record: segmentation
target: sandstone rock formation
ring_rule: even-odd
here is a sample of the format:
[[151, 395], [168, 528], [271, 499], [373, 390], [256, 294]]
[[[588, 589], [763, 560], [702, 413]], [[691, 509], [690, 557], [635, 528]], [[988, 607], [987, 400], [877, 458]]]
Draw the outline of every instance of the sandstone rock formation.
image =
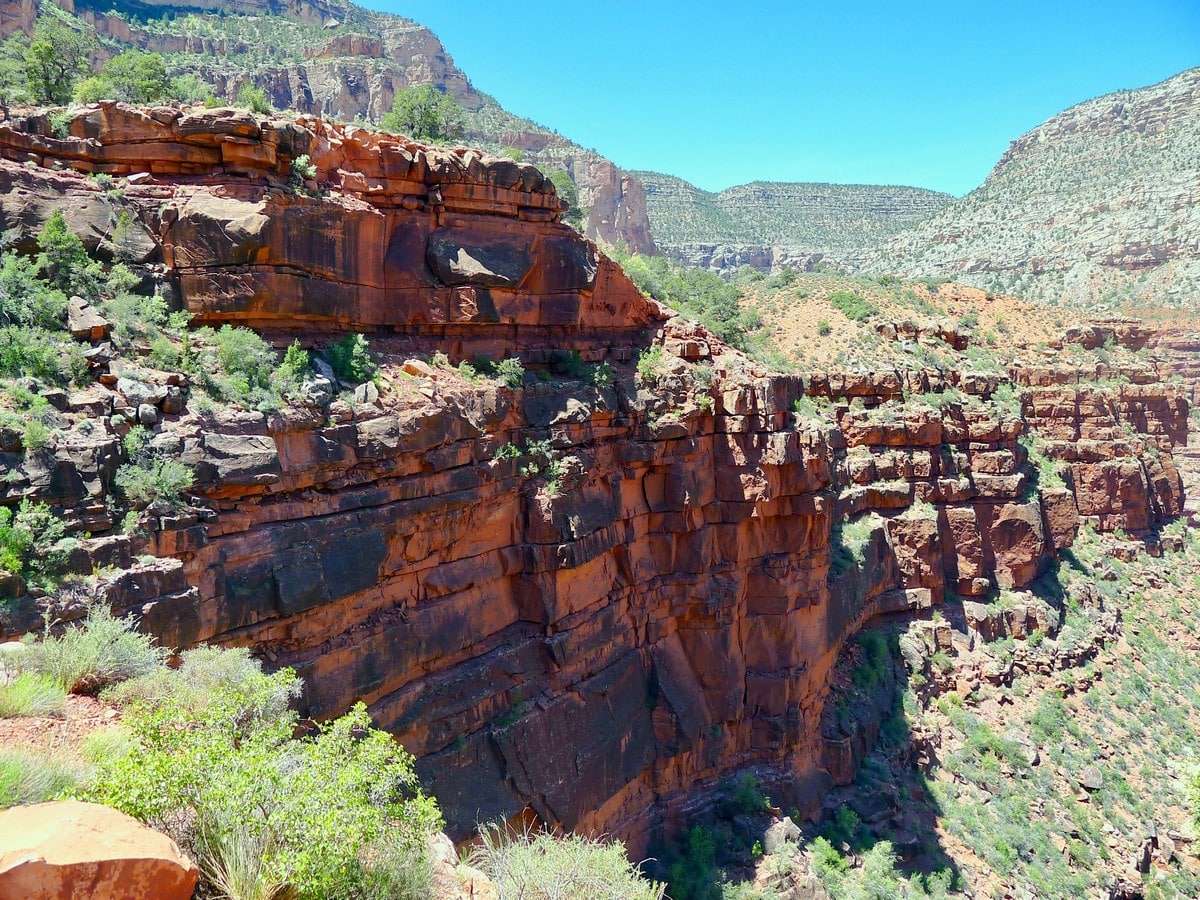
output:
[[[456, 838], [483, 821], [526, 815], [556, 826], [629, 838], [635, 854], [657, 828], [698, 804], [697, 795], [736, 771], [753, 767], [785, 803], [809, 814], [842, 770], [820, 729], [834, 662], [846, 641], [876, 615], [939, 605], [947, 589], [977, 599], [1030, 584], [1071, 540], [1081, 517], [1103, 529], [1150, 530], [1182, 507], [1171, 451], [1186, 437], [1187, 401], [1151, 369], [1113, 372], [1058, 366], [1018, 366], [1010, 373], [915, 371], [772, 374], [648, 300], [593, 246], [557, 221], [560, 203], [535, 169], [465, 150], [441, 151], [313, 120], [264, 119], [229, 110], [132, 109], [110, 104], [81, 112], [58, 139], [37, 116], [0, 125], [0, 175], [15, 187], [0, 200], [1, 225], [28, 234], [52, 207], [85, 224], [108, 199], [81, 172], [115, 172], [150, 244], [143, 265], [199, 323], [245, 323], [319, 347], [346, 330], [367, 330], [383, 363], [380, 386], [270, 413], [229, 409], [205, 413], [186, 403], [180, 376], [113, 359], [95, 396], [63, 399], [70, 415], [147, 406], [161, 420], [154, 446], [194, 468], [198, 498], [191, 511], [152, 510], [144, 517], [155, 562], [135, 564], [129, 537], [84, 541], [80, 569], [118, 558], [128, 571], [104, 582], [105, 596], [173, 648], [209, 642], [244, 645], [305, 677], [305, 713], [334, 716], [358, 699], [412, 751]], [[72, 428], [50, 455], [6, 455], [5, 497], [46, 498], [78, 526], [101, 532], [119, 448], [112, 424], [86, 435]], [[521, 386], [466, 379], [452, 366], [413, 358], [436, 350], [458, 359], [517, 355], [530, 370]], [[1044, 484], [1026, 446], [1035, 435], [1070, 469], [1060, 489]], [[318, 170], [309, 185], [291, 177], [291, 161], [307, 153]], [[31, 628], [39, 611], [17, 603], [29, 615], [2, 623], [9, 633]], [[805, 419], [792, 410], [804, 396], [821, 402], [822, 413]], [[1017, 407], [997, 402], [999, 386], [1012, 382]], [[580, 364], [603, 362], [612, 377], [581, 373]]]
[[169, 838], [110, 807], [75, 801], [60, 801], [9, 808], [0, 812], [0, 897], [28, 900], [188, 900], [196, 887], [200, 871]]
[[[60, 6], [75, 12], [101, 36], [101, 59], [130, 47], [165, 54], [174, 74], [187, 72], [212, 85], [216, 96], [232, 100], [246, 84], [262, 88], [275, 107], [342, 121], [378, 122], [391, 108], [396, 92], [411, 86], [432, 84], [451, 95], [469, 111], [464, 138], [474, 144], [521, 148], [532, 162], [565, 169], [578, 184], [581, 204], [588, 212], [584, 228], [589, 237], [649, 254], [654, 251], [641, 183], [605, 158], [527, 120], [508, 114], [494, 99], [478, 91], [431, 31], [408, 19], [330, 0], [239, 0], [235, 3], [175, 2], [98, 3], [93, 0], [58, 0]], [[0, 16], [0, 39], [18, 30], [31, 33], [36, 12], [34, 4], [27, 1], [6, 5]]]

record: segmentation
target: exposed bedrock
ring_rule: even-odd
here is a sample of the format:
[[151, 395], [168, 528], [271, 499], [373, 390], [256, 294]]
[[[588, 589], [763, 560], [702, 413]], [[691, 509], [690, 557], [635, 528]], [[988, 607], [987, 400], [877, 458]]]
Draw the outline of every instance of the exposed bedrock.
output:
[[[635, 854], [660, 824], [683, 815], [710, 784], [754, 766], [790, 804], [814, 812], [833, 779], [820, 723], [833, 665], [844, 642], [877, 614], [936, 606], [947, 590], [974, 598], [1031, 583], [1072, 540], [1082, 515], [1102, 528], [1150, 529], [1182, 509], [1172, 450], [1186, 435], [1187, 401], [1152, 371], [1108, 374], [1050, 367], [1012, 371], [1018, 407], [990, 399], [1004, 376], [954, 372], [771, 374], [647, 300], [591, 245], [558, 221], [559, 200], [529, 167], [461, 152], [436, 151], [317, 121], [262, 120], [229, 111], [132, 110], [108, 105], [77, 116], [66, 139], [47, 137], [36, 119], [0, 124], [1, 224], [27, 236], [52, 208], [62, 208], [77, 229], [100, 216], [106, 193], [69, 167], [129, 174], [124, 191], [139, 213], [144, 264], [201, 323], [244, 323], [318, 344], [342, 330], [368, 330], [384, 364], [381, 390], [278, 413], [167, 410], [171, 375], [141, 372], [144, 395], [160, 382], [163, 425], [154, 443], [193, 467], [205, 510], [157, 518], [151, 548], [166, 562], [130, 564], [128, 545], [108, 544], [83, 563], [129, 567], [107, 594], [172, 647], [208, 641], [252, 646], [273, 664], [294, 666], [306, 680], [305, 712], [334, 716], [358, 699], [413, 752], [456, 837], [480, 821], [531, 813], [548, 823], [628, 838]], [[51, 500], [72, 520], [102, 531], [119, 439], [99, 428], [67, 434], [51, 456], [6, 455], [5, 500], [24, 494]], [[437, 348], [456, 361], [471, 354], [513, 355], [556, 374], [513, 389], [408, 358]], [[1022, 441], [1036, 431], [1068, 470], [1061, 488], [1041, 479]], [[136, 377], [128, 371], [98, 387], [97, 414], [128, 402]], [[613, 379], [581, 379], [570, 351], [612, 365]], [[291, 161], [306, 152], [318, 170], [310, 186], [292, 176]], [[635, 372], [633, 353], [660, 345], [662, 362]], [[829, 400], [808, 420], [792, 411], [803, 395]], [[89, 240], [103, 252], [109, 238], [101, 228]]]

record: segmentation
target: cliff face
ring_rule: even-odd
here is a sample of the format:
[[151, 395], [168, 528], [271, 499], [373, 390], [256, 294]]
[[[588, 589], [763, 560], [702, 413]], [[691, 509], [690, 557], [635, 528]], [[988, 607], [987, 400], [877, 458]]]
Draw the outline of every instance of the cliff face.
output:
[[[245, 0], [235, 3], [124, 0], [115, 4], [76, 0], [61, 0], [60, 5], [79, 14], [104, 40], [103, 57], [131, 47], [163, 54], [173, 74], [190, 72], [212, 86], [216, 96], [232, 100], [244, 84], [262, 87], [276, 108], [345, 121], [378, 122], [391, 108], [397, 90], [430, 83], [446, 91], [467, 109], [464, 140], [498, 149], [501, 144], [527, 151], [530, 161], [566, 168], [578, 184], [581, 206], [588, 210], [584, 228], [590, 238], [624, 244], [636, 252], [655, 252], [641, 184], [602, 156], [502, 109], [493, 99], [477, 91], [434, 34], [414, 21], [333, 0]], [[25, 2], [11, 13], [0, 13], [0, 36], [31, 29], [36, 10]]]
[[[103, 253], [112, 198], [81, 173], [101, 170], [125, 176], [123, 200], [138, 216], [130, 246], [199, 324], [242, 323], [319, 347], [340, 330], [368, 330], [384, 364], [380, 386], [271, 414], [178, 404], [180, 375], [146, 370], [111, 372], [95, 397], [72, 400], [80, 414], [137, 406], [135, 384], [164, 384], [156, 446], [194, 467], [201, 503], [190, 513], [160, 512], [151, 525], [156, 563], [132, 564], [127, 538], [93, 538], [91, 562], [115, 557], [130, 570], [107, 581], [106, 596], [173, 647], [208, 641], [245, 645], [304, 676], [308, 714], [335, 715], [358, 699], [413, 752], [454, 833], [464, 837], [478, 821], [532, 813], [547, 823], [630, 838], [634, 848], [728, 773], [753, 766], [788, 803], [810, 812], [844, 768], [819, 728], [832, 669], [842, 644], [876, 614], [939, 605], [947, 588], [972, 598], [1031, 583], [1072, 539], [1081, 515], [1103, 528], [1148, 529], [1181, 509], [1182, 494], [1170, 451], [1186, 437], [1187, 402], [1151, 368], [1131, 372], [1018, 367], [1007, 377], [961, 371], [771, 374], [644, 298], [616, 267], [557, 219], [560, 203], [534, 168], [465, 151], [442, 152], [314, 120], [261, 119], [229, 110], [137, 110], [108, 105], [77, 116], [62, 140], [38, 117], [0, 125], [1, 226], [27, 236], [56, 207]], [[29, 493], [100, 532], [119, 441], [108, 426], [69, 432], [48, 457], [7, 457], [6, 499]], [[544, 373], [513, 389], [416, 356], [437, 351], [459, 358], [512, 355]], [[1035, 429], [1070, 470], [1065, 488], [1040, 486], [1023, 442]], [[306, 152], [318, 170], [308, 184], [292, 176], [291, 161]], [[993, 395], [1011, 379], [1018, 401], [1005, 406]]]

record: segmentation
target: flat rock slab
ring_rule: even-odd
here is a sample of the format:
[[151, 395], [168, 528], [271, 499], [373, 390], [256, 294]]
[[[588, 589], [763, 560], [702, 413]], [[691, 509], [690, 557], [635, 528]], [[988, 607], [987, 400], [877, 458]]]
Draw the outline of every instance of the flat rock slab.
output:
[[154, 900], [185, 900], [193, 895], [200, 872], [171, 839], [119, 811], [101, 805], [74, 801], [60, 801], [9, 808], [0, 813], [0, 900]]

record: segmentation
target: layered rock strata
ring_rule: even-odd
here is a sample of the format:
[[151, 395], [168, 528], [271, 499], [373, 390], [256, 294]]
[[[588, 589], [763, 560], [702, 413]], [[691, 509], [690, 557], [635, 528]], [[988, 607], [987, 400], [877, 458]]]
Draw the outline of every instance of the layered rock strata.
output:
[[[145, 242], [142, 264], [199, 323], [245, 323], [317, 347], [346, 329], [369, 331], [384, 366], [379, 385], [272, 413], [229, 410], [201, 414], [181, 376], [116, 361], [91, 393], [63, 400], [68, 414], [108, 422], [87, 434], [73, 427], [47, 454], [6, 454], [7, 492], [51, 500], [74, 523], [101, 532], [120, 445], [106, 412], [146, 403], [162, 422], [153, 444], [196, 471], [194, 509], [145, 517], [156, 562], [134, 564], [128, 538], [92, 538], [79, 565], [98, 565], [103, 551], [130, 570], [106, 583], [106, 596], [171, 647], [210, 642], [245, 645], [304, 676], [306, 713], [333, 716], [358, 699], [419, 758], [418, 768], [459, 838], [481, 821], [531, 814], [550, 824], [628, 838], [635, 852], [662, 823], [686, 814], [706, 786], [752, 766], [791, 804], [813, 812], [832, 779], [819, 723], [834, 663], [845, 641], [877, 614], [937, 605], [947, 589], [973, 597], [1029, 584], [1072, 538], [1081, 513], [1105, 528], [1149, 529], [1181, 508], [1170, 451], [1186, 432], [1187, 402], [1147, 374], [1115, 387], [1090, 385], [1079, 370], [1020, 370], [1006, 376], [951, 372], [772, 374], [643, 298], [616, 267], [556, 219], [561, 205], [534, 169], [468, 152], [441, 152], [317, 121], [262, 120], [229, 111], [134, 110], [108, 105], [81, 113], [57, 139], [36, 118], [0, 125], [3, 226], [30, 233], [53, 207], [82, 229], [112, 200], [81, 172], [119, 173]], [[413, 357], [439, 349], [455, 361], [476, 353], [519, 356], [530, 370], [518, 388], [469, 378], [448, 365]], [[1072, 467], [1061, 488], [1042, 483], [1026, 447], [1036, 427]], [[998, 403], [997, 390], [1012, 380], [1017, 404]], [[304, 153], [317, 171], [293, 178]], [[103, 253], [110, 238], [93, 232], [90, 243]]]

